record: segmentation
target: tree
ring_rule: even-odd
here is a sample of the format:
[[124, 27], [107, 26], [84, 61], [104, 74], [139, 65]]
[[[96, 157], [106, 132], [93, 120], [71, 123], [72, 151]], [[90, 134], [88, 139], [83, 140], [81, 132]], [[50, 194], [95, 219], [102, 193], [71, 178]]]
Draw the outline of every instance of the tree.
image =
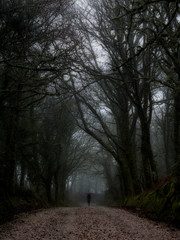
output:
[[[76, 100], [80, 102], [79, 107], [81, 118], [84, 118], [82, 122], [86, 131], [95, 137], [114, 157], [119, 163], [124, 175], [124, 182], [126, 191], [135, 192], [139, 192], [141, 188], [139, 182], [136, 165], [136, 160], [133, 154], [135, 143], [133, 142], [137, 118], [140, 118], [141, 128], [141, 142], [142, 160], [144, 164], [144, 171], [145, 183], [144, 187], [150, 188], [157, 179], [157, 172], [155, 163], [153, 157], [150, 140], [150, 128], [152, 109], [151, 88], [148, 80], [152, 77], [153, 68], [148, 70], [149, 63], [150, 58], [149, 49], [143, 56], [135, 57], [137, 49], [137, 45], [141, 42], [146, 42], [146, 39], [142, 32], [138, 33], [136, 29], [138, 22], [131, 19], [127, 15], [123, 15], [124, 10], [115, 2], [108, 3], [104, 0], [91, 4], [93, 19], [90, 15], [82, 21], [80, 19], [80, 29], [84, 36], [84, 51], [81, 51], [78, 56], [79, 58], [78, 63], [82, 66], [78, 68], [85, 72], [79, 76], [84, 86], [87, 78], [94, 82], [98, 82], [92, 86], [90, 95], [94, 97], [94, 101], [82, 94], [76, 94]], [[104, 142], [94, 130], [89, 131], [92, 126], [87, 124], [81, 104], [86, 105], [99, 123], [100, 125], [99, 133], [104, 133], [109, 142]], [[104, 105], [106, 110], [108, 109], [116, 127], [116, 131], [112, 134], [106, 119], [97, 109], [98, 103], [99, 106]], [[103, 68], [99, 60], [94, 46], [100, 43], [107, 59], [105, 63], [106, 67]], [[123, 23], [114, 20], [112, 16], [116, 16], [117, 11], [120, 11], [123, 16]], [[89, 94], [87, 90], [85, 95]], [[131, 179], [137, 179], [134, 181]]]
[[[81, 73], [75, 77], [80, 79], [81, 84], [91, 86], [88, 90], [76, 94], [76, 99], [79, 110], [79, 115], [81, 119], [80, 125], [105, 148], [110, 152], [120, 165], [121, 170], [130, 182], [125, 188], [133, 191], [131, 178], [137, 179], [135, 159], [132, 160], [129, 156], [134, 144], [135, 128], [137, 120], [139, 121], [141, 130], [141, 156], [143, 167], [143, 188], [151, 188], [158, 178], [156, 163], [153, 154], [151, 142], [151, 124], [154, 101], [154, 87], [158, 82], [175, 90], [174, 94], [177, 96], [178, 82], [179, 56], [178, 31], [178, 13], [179, 5], [175, 0], [168, 3], [164, 1], [156, 1], [137, 3], [133, 1], [113, 1], [99, 0], [88, 5], [86, 9], [83, 9], [79, 23], [79, 27], [83, 40], [83, 49], [78, 52], [78, 61], [76, 66]], [[177, 166], [175, 169], [177, 175], [178, 169], [179, 142], [178, 113], [178, 96], [175, 101], [175, 108], [174, 133], [176, 158]], [[113, 123], [117, 130], [113, 132], [109, 122], [107, 115], [111, 115], [111, 125]], [[104, 59], [99, 55], [98, 48], [104, 55]], [[77, 87], [77, 80], [75, 80], [74, 91]], [[102, 113], [102, 107], [106, 113], [106, 117]], [[169, 76], [167, 80], [163, 79], [165, 75]], [[127, 150], [127, 141], [131, 147]], [[99, 123], [92, 123], [93, 119]], [[125, 154], [125, 161], [122, 160]]]
[[[160, 158], [158, 162], [159, 163], [160, 161], [160, 166], [161, 170], [160, 175], [165, 174], [172, 174], [172, 170], [173, 170], [172, 166], [174, 165], [174, 159], [173, 138], [173, 103], [172, 92], [169, 88], [165, 87], [164, 86], [161, 90], [162, 99], [158, 100], [157, 101], [157, 105], [154, 110], [154, 115], [152, 123], [154, 143], [153, 144], [155, 150], [155, 154]], [[159, 92], [158, 90], [158, 94], [159, 96]]]
[[[134, 3], [125, 6], [125, 2], [121, 1], [117, 1], [120, 3], [120, 7], [125, 9], [127, 15], [131, 17], [131, 18], [140, 16], [140, 26], [146, 25], [149, 28], [140, 28], [141, 32], [143, 29], [143, 34], [145, 34], [147, 41], [144, 45], [140, 47], [136, 54], [133, 55], [128, 61], [137, 56], [139, 56], [149, 48], [154, 57], [153, 61], [157, 67], [155, 69], [156, 73], [149, 81], [159, 82], [162, 86], [169, 87], [173, 91], [174, 99], [174, 141], [175, 159], [176, 167], [174, 168], [174, 172], [175, 176], [179, 177], [179, 155], [180, 157], [179, 150], [179, 113], [179, 95], [178, 91], [179, 87], [179, 41], [179, 6], [178, 1], [150, 1], [139, 3]], [[120, 20], [123, 15], [119, 13], [115, 19]]]
[[174, 141], [175, 161], [176, 167], [175, 165], [174, 172], [175, 176], [179, 177], [180, 163], [180, 117], [179, 113], [180, 109], [179, 110], [180, 98], [179, 87], [180, 82], [179, 61], [179, 50], [180, 52], [179, 43], [179, 21], [178, 16], [179, 6], [177, 1], [173, 3], [165, 4], [165, 3], [161, 5], [161, 10], [164, 12], [161, 15], [161, 23], [157, 18], [154, 24], [158, 30], [165, 28], [162, 34], [158, 37], [157, 42], [159, 46], [159, 50], [161, 53], [161, 61], [158, 61], [158, 67], [162, 70], [162, 74], [156, 80], [162, 85], [169, 88], [173, 92], [174, 106]]
[[1, 79], [0, 88], [1, 126], [3, 130], [4, 141], [1, 145], [1, 154], [0, 171], [1, 175], [0, 184], [2, 193], [1, 196], [6, 198], [13, 193], [14, 180], [14, 176], [18, 153], [17, 140], [19, 129], [19, 125], [23, 117], [23, 113], [42, 100], [47, 95], [57, 94], [55, 90], [60, 84], [60, 80], [70, 66], [70, 55], [73, 51], [75, 43], [71, 41], [69, 36], [73, 34], [72, 24], [69, 23], [68, 17], [65, 17], [65, 12], [67, 13], [71, 11], [70, 5], [72, 1], [61, 1], [60, 6], [58, 1], [43, 1], [39, 0], [29, 1], [15, 1], [1, 1], [0, 6], [1, 11], [0, 18], [1, 22], [0, 27], [1, 40], [0, 49], [0, 63], [1, 61], [0, 72]]

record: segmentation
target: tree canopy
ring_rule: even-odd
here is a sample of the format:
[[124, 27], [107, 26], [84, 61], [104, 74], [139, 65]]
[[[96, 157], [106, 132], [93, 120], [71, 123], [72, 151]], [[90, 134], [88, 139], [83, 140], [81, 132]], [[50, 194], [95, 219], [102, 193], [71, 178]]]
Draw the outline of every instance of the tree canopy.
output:
[[95, 168], [98, 179], [106, 182], [107, 188], [113, 197], [123, 199], [128, 196], [132, 196], [153, 187], [163, 175], [171, 175], [179, 179], [180, 169], [180, 40], [180, 6], [178, 0], [170, 1], [161, 0], [157, 1], [109, 0], [86, 1], [83, 6], [82, 1], [64, 0], [35, 0], [31, 1], [11, 0], [7, 1], [3, 0], [0, 4], [0, 128], [1, 132], [0, 145], [0, 191], [2, 200], [15, 194], [17, 186], [26, 187], [38, 192], [51, 203], [64, 200], [68, 191], [72, 191], [74, 182], [78, 179], [77, 175], [84, 177], [84, 170]]

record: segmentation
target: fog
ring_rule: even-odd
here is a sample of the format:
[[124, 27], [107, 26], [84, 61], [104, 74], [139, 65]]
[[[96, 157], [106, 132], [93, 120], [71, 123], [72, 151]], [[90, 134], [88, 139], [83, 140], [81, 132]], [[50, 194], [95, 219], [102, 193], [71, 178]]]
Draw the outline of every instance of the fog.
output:
[[94, 173], [94, 171], [90, 169], [86, 172], [85, 171], [80, 172], [80, 171], [73, 174], [73, 176], [69, 179], [68, 186], [68, 198], [69, 202], [73, 205], [79, 206], [83, 206], [87, 205], [87, 194], [90, 193], [91, 195], [91, 204], [94, 205], [102, 205], [104, 202], [104, 195], [107, 187], [106, 186], [106, 182], [103, 175], [98, 175], [98, 173]]

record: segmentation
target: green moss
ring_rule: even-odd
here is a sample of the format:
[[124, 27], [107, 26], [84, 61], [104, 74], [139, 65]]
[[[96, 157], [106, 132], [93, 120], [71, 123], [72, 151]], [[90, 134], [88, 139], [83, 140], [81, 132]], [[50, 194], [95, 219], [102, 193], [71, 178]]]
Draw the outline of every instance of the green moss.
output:
[[127, 199], [125, 205], [128, 207], [132, 207], [139, 208], [152, 218], [153, 218], [165, 221], [172, 223], [179, 224], [180, 220], [180, 181], [174, 178], [173, 178], [158, 186], [157, 186], [149, 192], [145, 192], [137, 196]]

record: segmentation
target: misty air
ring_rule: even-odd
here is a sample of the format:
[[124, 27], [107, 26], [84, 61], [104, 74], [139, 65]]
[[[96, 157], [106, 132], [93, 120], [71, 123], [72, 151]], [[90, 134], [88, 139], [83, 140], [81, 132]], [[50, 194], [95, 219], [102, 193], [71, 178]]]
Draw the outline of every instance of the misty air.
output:
[[136, 0], [0, 0], [0, 239], [5, 240], [57, 239], [76, 240], [114, 239], [123, 240], [157, 240], [178, 240], [180, 236], [180, 70], [180, 4], [178, 0]]

